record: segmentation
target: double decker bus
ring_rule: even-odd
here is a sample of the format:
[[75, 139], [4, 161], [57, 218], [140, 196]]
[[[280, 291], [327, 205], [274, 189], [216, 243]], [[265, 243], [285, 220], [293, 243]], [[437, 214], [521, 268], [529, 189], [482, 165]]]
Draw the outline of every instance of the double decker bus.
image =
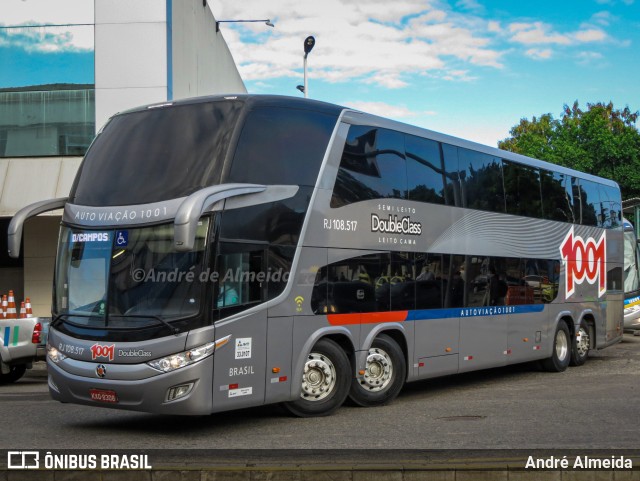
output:
[[634, 227], [627, 219], [623, 219], [624, 241], [624, 289], [625, 293], [624, 310], [624, 329], [633, 331], [635, 335], [640, 335], [640, 277], [639, 273], [640, 265], [640, 251]]
[[347, 397], [360, 406], [377, 406], [394, 400], [406, 382], [536, 360], [550, 372], [585, 363], [590, 349], [602, 349], [621, 340], [623, 312], [623, 239], [620, 190], [614, 182], [504, 151], [326, 103], [285, 97], [245, 95], [183, 100], [134, 109], [114, 116], [96, 136], [82, 163], [68, 198], [46, 201], [24, 208], [13, 218], [9, 231], [10, 255], [18, 255], [24, 219], [48, 210], [64, 208], [59, 237], [48, 348], [49, 388], [53, 398], [63, 402], [158, 413], [196, 415], [280, 402], [297, 416], [327, 415], [341, 406]]

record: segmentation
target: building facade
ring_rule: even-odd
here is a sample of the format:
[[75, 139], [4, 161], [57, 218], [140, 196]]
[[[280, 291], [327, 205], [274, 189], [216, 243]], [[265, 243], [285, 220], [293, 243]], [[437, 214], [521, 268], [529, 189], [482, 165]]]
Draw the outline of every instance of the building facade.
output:
[[[7, 13], [0, 16], [0, 91], [0, 295], [14, 289], [17, 301], [30, 296], [35, 315], [50, 316], [53, 269], [61, 212], [36, 217], [26, 222], [20, 259], [11, 259], [7, 256], [6, 233], [10, 219], [19, 209], [36, 201], [67, 196], [81, 160], [97, 130], [115, 113], [140, 105], [202, 95], [246, 93], [246, 89], [221, 32], [216, 32], [216, 22], [205, 0], [69, 0], [6, 0]], [[14, 14], [25, 8], [45, 13], [51, 11], [52, 20], [33, 21], [31, 15], [19, 20]]]

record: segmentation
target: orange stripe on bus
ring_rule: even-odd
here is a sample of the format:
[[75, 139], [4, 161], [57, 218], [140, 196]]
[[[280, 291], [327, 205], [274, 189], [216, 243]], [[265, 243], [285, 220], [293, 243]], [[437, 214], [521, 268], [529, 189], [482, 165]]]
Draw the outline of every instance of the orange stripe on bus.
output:
[[408, 315], [408, 311], [393, 311], [389, 312], [362, 313], [348, 314], [331, 314], [327, 315], [328, 320], [331, 325], [351, 325], [363, 323], [364, 324], [384, 323], [395, 322], [402, 322], [406, 320]]

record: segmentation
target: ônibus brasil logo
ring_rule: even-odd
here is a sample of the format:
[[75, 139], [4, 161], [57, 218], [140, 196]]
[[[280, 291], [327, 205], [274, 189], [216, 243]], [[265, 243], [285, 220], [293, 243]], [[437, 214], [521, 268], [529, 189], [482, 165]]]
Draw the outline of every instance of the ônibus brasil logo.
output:
[[574, 235], [574, 228], [572, 227], [566, 236], [560, 247], [561, 255], [566, 267], [565, 283], [566, 295], [568, 299], [575, 291], [575, 285], [583, 283], [585, 279], [592, 285], [598, 282], [598, 298], [606, 293], [606, 245], [604, 232], [598, 241], [590, 237], [585, 241], [582, 237]]

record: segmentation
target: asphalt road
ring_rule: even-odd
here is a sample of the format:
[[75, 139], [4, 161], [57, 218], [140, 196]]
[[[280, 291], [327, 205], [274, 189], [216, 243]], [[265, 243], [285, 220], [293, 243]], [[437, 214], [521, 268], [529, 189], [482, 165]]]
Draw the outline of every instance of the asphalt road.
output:
[[640, 445], [640, 338], [625, 334], [623, 342], [599, 352], [592, 352], [586, 365], [555, 374], [538, 371], [532, 364], [508, 367], [409, 384], [391, 405], [375, 408], [344, 407], [331, 417], [311, 419], [298, 419], [289, 416], [276, 405], [199, 417], [171, 417], [61, 404], [49, 398], [46, 383], [46, 367], [41, 363], [16, 384], [0, 386], [0, 402], [6, 427], [0, 431], [0, 449], [147, 449], [162, 448], [185, 449], [457, 449], [638, 449]]

